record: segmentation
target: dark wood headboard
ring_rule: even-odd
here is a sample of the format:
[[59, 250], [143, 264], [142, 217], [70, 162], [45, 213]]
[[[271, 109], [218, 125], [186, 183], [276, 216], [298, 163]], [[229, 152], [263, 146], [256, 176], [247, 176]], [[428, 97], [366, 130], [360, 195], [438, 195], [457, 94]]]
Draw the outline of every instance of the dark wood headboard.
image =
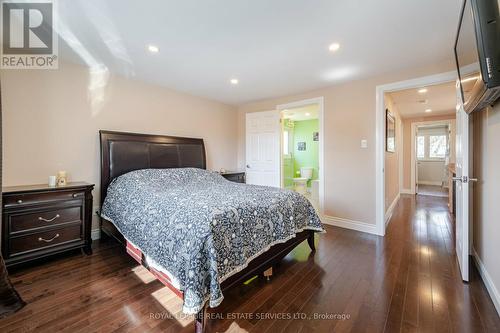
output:
[[195, 138], [187, 138], [170, 136], [119, 132], [100, 130], [101, 156], [101, 176], [100, 201], [102, 205], [107, 193], [107, 189], [110, 183], [114, 178], [131, 171], [140, 169], [157, 168], [170, 168], [193, 167], [206, 169], [206, 160], [204, 143], [203, 139]]

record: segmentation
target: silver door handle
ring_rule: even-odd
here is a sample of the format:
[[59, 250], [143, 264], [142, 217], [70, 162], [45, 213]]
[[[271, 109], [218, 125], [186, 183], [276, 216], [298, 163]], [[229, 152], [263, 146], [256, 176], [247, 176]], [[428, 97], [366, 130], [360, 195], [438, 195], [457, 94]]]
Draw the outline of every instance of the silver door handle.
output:
[[477, 182], [479, 180], [476, 178], [469, 178], [466, 176], [462, 176], [464, 177], [452, 177], [453, 181], [459, 181], [463, 183], [473, 182]]
[[251, 168], [249, 164], [248, 165], [247, 163], [246, 168]]

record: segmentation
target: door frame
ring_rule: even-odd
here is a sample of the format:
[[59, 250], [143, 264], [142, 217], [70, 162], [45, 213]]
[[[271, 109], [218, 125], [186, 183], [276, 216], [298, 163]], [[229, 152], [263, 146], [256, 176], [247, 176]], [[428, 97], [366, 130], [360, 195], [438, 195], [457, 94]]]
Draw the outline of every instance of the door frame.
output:
[[[417, 122], [412, 123], [411, 132], [411, 174], [410, 176], [411, 182], [410, 186], [411, 194], [417, 194], [416, 187], [417, 178], [416, 155], [416, 141], [417, 129], [419, 126], [430, 125], [447, 125], [449, 130], [451, 130], [452, 118], [447, 120], [436, 120]], [[447, 139], [450, 140], [450, 138]]]
[[384, 176], [385, 165], [385, 98], [383, 94], [406, 89], [413, 89], [425, 86], [430, 86], [455, 81], [459, 78], [456, 71], [450, 71], [442, 73], [386, 84], [376, 86], [376, 113], [375, 134], [376, 160], [375, 175], [376, 189], [375, 193], [376, 211], [376, 233], [381, 236], [385, 235], [386, 226], [385, 221], [385, 174]]
[[[312, 98], [292, 102], [284, 104], [277, 105], [276, 108], [280, 113], [280, 115], [283, 110], [287, 109], [300, 107], [312, 104], [318, 104], [319, 108], [318, 114], [319, 130], [319, 159], [318, 163], [319, 167], [319, 199], [320, 215], [323, 215], [324, 211], [324, 200], [325, 194], [324, 185], [325, 181], [324, 176], [324, 97], [320, 97]], [[283, 158], [282, 149], [280, 149], [281, 170], [283, 167]], [[280, 143], [282, 144], [283, 139], [281, 134], [280, 139]], [[283, 174], [281, 172], [281, 179], [283, 178]]]

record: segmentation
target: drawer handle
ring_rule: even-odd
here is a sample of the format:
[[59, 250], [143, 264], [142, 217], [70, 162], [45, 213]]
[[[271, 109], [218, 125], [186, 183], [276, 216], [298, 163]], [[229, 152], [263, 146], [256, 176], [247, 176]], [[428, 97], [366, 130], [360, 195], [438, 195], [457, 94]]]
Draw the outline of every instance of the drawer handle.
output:
[[58, 232], [57, 234], [50, 239], [46, 239], [39, 237], [38, 240], [40, 242], [42, 241], [47, 243], [51, 242], [60, 236]]
[[42, 217], [38, 217], [38, 220], [46, 222], [51, 222], [60, 217], [60, 215], [58, 214], [56, 215], [52, 218], [50, 219], [46, 219]]
[[18, 200], [17, 201], [18, 204], [22, 204], [23, 202], [24, 201], [20, 199]]

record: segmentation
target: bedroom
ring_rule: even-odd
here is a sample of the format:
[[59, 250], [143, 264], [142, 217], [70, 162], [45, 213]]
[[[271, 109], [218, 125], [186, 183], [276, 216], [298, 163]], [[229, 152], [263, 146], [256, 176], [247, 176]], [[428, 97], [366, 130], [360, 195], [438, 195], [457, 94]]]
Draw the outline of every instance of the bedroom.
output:
[[[452, 243], [451, 236], [434, 228], [433, 219], [418, 222], [434, 231], [400, 252], [404, 239], [416, 239], [408, 226], [414, 220], [416, 199], [403, 193], [387, 229], [383, 220], [383, 198], [380, 194], [380, 154], [384, 152], [385, 113], [382, 118], [376, 94], [380, 89], [395, 90], [389, 85], [444, 74], [457, 75], [453, 47], [462, 1], [423, 2], [403, 4], [392, 1], [362, 2], [363, 10], [353, 1], [302, 3], [297, 1], [251, 2], [209, 1], [203, 4], [193, 1], [58, 1], [55, 7], [57, 68], [24, 69], [3, 67], [0, 72], [3, 126], [2, 185], [4, 189], [2, 252], [15, 288], [27, 304], [17, 312], [0, 320], [0, 330], [80, 330], [193, 331], [198, 322], [207, 331], [358, 331], [362, 328], [388, 332], [399, 319], [423, 330], [430, 321], [438, 327], [452, 327], [456, 320], [439, 321], [442, 316], [432, 308], [445, 303], [450, 318], [461, 317], [473, 327], [496, 330], [500, 324], [496, 309], [500, 277], [494, 258], [499, 228], [492, 222], [497, 208], [489, 202], [497, 195], [495, 159], [497, 146], [479, 145], [478, 170], [491, 177], [474, 188], [479, 192], [473, 237], [478, 269], [471, 265], [471, 282], [463, 283], [454, 257], [444, 252], [442, 245]], [[130, 238], [129, 254], [104, 231], [101, 213], [107, 187], [120, 172], [151, 168], [206, 167], [207, 171], [244, 174], [248, 184], [240, 177], [227, 190], [214, 179], [191, 174], [219, 189], [218, 203], [249, 204], [238, 199], [256, 182], [248, 179], [247, 114], [269, 112], [279, 120], [280, 106], [311, 99], [322, 100], [323, 119], [319, 134], [319, 171], [321, 207], [309, 213], [320, 218], [326, 233], [291, 238], [290, 248], [276, 249], [292, 235], [275, 238], [255, 252], [244, 253], [245, 261], [262, 263], [239, 284], [221, 292], [225, 300], [217, 307], [206, 306], [206, 323], [183, 315], [183, 302], [162, 274], [147, 271], [156, 267], [141, 258], [154, 255]], [[425, 288], [406, 303], [428, 313], [428, 318], [412, 318], [399, 302], [398, 280], [408, 276], [399, 271], [412, 266], [417, 252], [419, 260], [428, 259], [426, 269], [441, 263], [443, 272], [453, 272], [454, 293], [443, 296], [445, 279], [437, 278], [435, 288]], [[78, 200], [80, 228], [75, 248], [51, 254], [50, 245], [65, 242], [57, 226], [45, 226], [72, 216]], [[262, 152], [273, 151], [268, 177], [280, 181], [280, 121], [262, 130]], [[498, 135], [496, 107], [474, 114], [477, 142], [493, 142]], [[52, 195], [69, 195], [67, 206], [46, 206], [46, 199], [32, 207], [30, 190], [11, 187], [37, 185]], [[455, 224], [452, 215], [441, 216], [444, 202], [437, 199], [421, 204], [451, 229]], [[30, 237], [42, 250], [11, 249], [13, 238]], [[198, 153], [183, 155], [179, 152], [194, 143], [169, 141], [169, 136], [204, 140], [195, 144]], [[268, 246], [279, 257], [291, 251], [281, 262], [258, 256]], [[324, 319], [277, 319], [277, 315], [316, 315]], [[310, 207], [296, 192], [285, 192], [297, 206]], [[49, 175], [71, 184], [48, 188]], [[133, 142], [122, 150], [105, 150], [120, 141]], [[430, 281], [410, 279], [406, 290], [417, 292], [416, 284]], [[125, 133], [146, 133], [145, 141], [127, 138]], [[117, 139], [99, 136], [100, 131], [121, 132]], [[42, 223], [39, 231], [25, 231], [28, 223]], [[345, 14], [355, 12], [359, 15], [356, 24]], [[113, 214], [133, 208], [122, 203]], [[142, 182], [153, 181], [157, 175], [143, 175]], [[467, 305], [459, 310], [450, 306], [455, 301]], [[248, 242], [252, 237], [235, 236], [235, 241]], [[77, 223], [71, 220], [66, 227], [75, 232]], [[72, 193], [72, 182], [85, 182]], [[248, 221], [270, 221], [265, 215]], [[433, 237], [442, 237], [444, 243], [434, 244]], [[175, 145], [175, 155], [163, 147]], [[424, 248], [438, 255], [425, 257]], [[456, 296], [470, 291], [471, 297]], [[60, 312], [50, 311], [62, 304]], [[398, 89], [414, 87], [406, 83]], [[103, 183], [107, 171], [110, 182]], [[38, 310], [39, 317], [29, 319]]]

